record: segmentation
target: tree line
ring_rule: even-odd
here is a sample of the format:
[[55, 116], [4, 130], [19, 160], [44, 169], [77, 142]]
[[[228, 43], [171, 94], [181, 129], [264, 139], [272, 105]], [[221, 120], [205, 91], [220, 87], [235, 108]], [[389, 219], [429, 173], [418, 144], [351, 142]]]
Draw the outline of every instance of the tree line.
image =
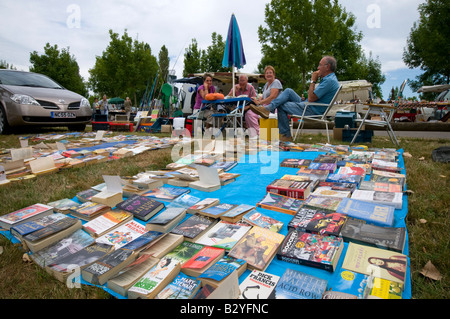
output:
[[[277, 71], [277, 76], [285, 85], [301, 93], [307, 86], [311, 72], [315, 70], [321, 57], [325, 55], [334, 55], [338, 62], [337, 76], [340, 81], [363, 79], [373, 83], [373, 91], [376, 96], [382, 98], [381, 87], [385, 80], [378, 57], [373, 57], [371, 51], [367, 56], [359, 44], [363, 38], [363, 33], [355, 29], [356, 18], [335, 0], [296, 1], [284, 0], [273, 0], [265, 6], [265, 26], [258, 27], [258, 38], [261, 45], [262, 59], [254, 71], [261, 74], [265, 66], [272, 65]], [[43, 55], [35, 51], [30, 53], [31, 71], [46, 74], [54, 79], [66, 88], [88, 97], [90, 91], [99, 97], [104, 94], [111, 96], [131, 97], [135, 105], [139, 105], [148, 94], [149, 88], [153, 87], [155, 93], [167, 80], [170, 65], [169, 53], [165, 45], [161, 48], [157, 57], [153, 54], [149, 44], [132, 39], [125, 30], [122, 36], [109, 29], [110, 43], [101, 55], [96, 57], [95, 65], [89, 71], [89, 79], [85, 80], [80, 76], [78, 63], [67, 47], [59, 49], [57, 45], [46, 44]], [[447, 0], [428, 0], [419, 6], [420, 20], [414, 23], [403, 54], [404, 62], [411, 68], [419, 67], [425, 72], [416, 79], [410, 81], [410, 85], [415, 91], [422, 85], [449, 83], [450, 72], [449, 47], [450, 30], [449, 16], [450, 7], [446, 4]], [[184, 77], [194, 73], [213, 72], [228, 72], [232, 69], [223, 67], [222, 62], [226, 40], [221, 34], [213, 32], [211, 36], [211, 44], [205, 49], [200, 48], [195, 37], [184, 51]], [[9, 64], [0, 60], [0, 68], [9, 68]]]

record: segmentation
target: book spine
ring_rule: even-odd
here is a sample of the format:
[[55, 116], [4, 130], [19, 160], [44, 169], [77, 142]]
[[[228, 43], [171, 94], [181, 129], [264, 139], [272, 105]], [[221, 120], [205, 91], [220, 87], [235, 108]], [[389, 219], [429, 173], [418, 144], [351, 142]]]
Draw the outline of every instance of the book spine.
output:
[[331, 272], [335, 271], [334, 270], [332, 266], [332, 265], [314, 262], [302, 259], [292, 258], [294, 257], [288, 257], [281, 254], [277, 254], [277, 257], [279, 260], [291, 263], [298, 265], [308, 266], [311, 267], [325, 270]]

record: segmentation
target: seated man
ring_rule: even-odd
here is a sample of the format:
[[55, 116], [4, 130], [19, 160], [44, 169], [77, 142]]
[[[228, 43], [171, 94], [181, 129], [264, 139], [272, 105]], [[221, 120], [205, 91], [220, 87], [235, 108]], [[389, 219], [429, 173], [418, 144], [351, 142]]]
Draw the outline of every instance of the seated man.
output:
[[[280, 141], [292, 141], [288, 115], [291, 114], [298, 115], [302, 115], [305, 107], [305, 104], [301, 97], [296, 94], [292, 89], [286, 89], [274, 100], [269, 104], [265, 106], [261, 106], [251, 105], [250, 107], [253, 112], [259, 115], [263, 118], [269, 118], [269, 114], [277, 109], [278, 125], [281, 134]], [[310, 85], [308, 92], [308, 102], [313, 102], [318, 103], [329, 104], [339, 88], [339, 84], [335, 74], [336, 66], [336, 61], [334, 57], [328, 56], [324, 56], [320, 62], [317, 71], [313, 72]], [[306, 111], [305, 115], [320, 115], [324, 113], [327, 108], [323, 106], [309, 106]], [[321, 80], [320, 83], [316, 88], [316, 83], [320, 76]]]

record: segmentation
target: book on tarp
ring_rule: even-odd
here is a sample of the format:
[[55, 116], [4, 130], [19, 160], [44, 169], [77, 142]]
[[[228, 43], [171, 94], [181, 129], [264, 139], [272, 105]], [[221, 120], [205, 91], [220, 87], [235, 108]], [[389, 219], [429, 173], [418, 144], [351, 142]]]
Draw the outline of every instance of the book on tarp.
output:
[[200, 244], [224, 249], [229, 250], [251, 229], [252, 226], [241, 223], [233, 223], [227, 222], [222, 220], [216, 224], [206, 232], [203, 236], [199, 238], [196, 242]]
[[327, 287], [327, 280], [318, 277], [307, 273], [292, 269], [286, 268], [277, 285], [274, 292], [275, 299], [321, 299]]
[[408, 264], [408, 257], [402, 253], [353, 243], [349, 243], [342, 266], [343, 269], [345, 269], [363, 274], [397, 282], [404, 286], [405, 282]]
[[64, 214], [58, 213], [54, 213], [52, 214], [43, 216], [36, 219], [25, 222], [15, 226], [11, 227], [10, 231], [13, 236], [20, 240], [25, 236], [43, 228], [55, 222], [68, 217]]
[[158, 263], [147, 272], [137, 281], [132, 285], [128, 291], [128, 299], [151, 299], [155, 298], [158, 294], [160, 292], [171, 282], [172, 282], [179, 273], [181, 267], [180, 263], [164, 256]]
[[0, 216], [0, 227], [6, 230], [10, 230], [12, 226], [13, 227], [30, 220], [36, 219], [45, 215], [49, 215], [53, 213], [53, 207], [43, 204], [37, 203], [2, 216]]
[[281, 195], [272, 193], [268, 192], [270, 193], [266, 193], [265, 197], [257, 203], [258, 207], [266, 209], [280, 212], [288, 214], [293, 215], [299, 210], [303, 203], [301, 200]]
[[152, 230], [164, 232], [168, 232], [181, 222], [186, 216], [186, 209], [181, 207], [167, 207], [165, 210], [154, 217], [147, 222], [146, 227], [147, 230]]
[[229, 256], [224, 256], [201, 274], [198, 278], [201, 282], [203, 286], [208, 284], [215, 288], [221, 284], [226, 277], [230, 275], [233, 271], [237, 271], [239, 277], [244, 273], [247, 268], [247, 262], [241, 259], [237, 259]]
[[24, 248], [34, 252], [38, 251], [52, 244], [82, 228], [82, 224], [80, 220], [66, 216], [65, 218], [56, 221], [50, 224], [23, 237]]
[[136, 194], [132, 196], [117, 204], [116, 208], [124, 210], [129, 212], [133, 214], [137, 218], [144, 221], [147, 221], [165, 207], [165, 204], [154, 199]]
[[229, 256], [239, 259], [243, 259], [247, 261], [249, 269], [255, 269], [263, 271], [266, 269], [275, 256], [278, 249], [285, 237], [284, 235], [257, 226], [253, 226], [229, 252]]
[[406, 231], [405, 227], [384, 227], [367, 224], [364, 220], [356, 219], [349, 219], [341, 230], [341, 235], [345, 242], [351, 242], [394, 251], [402, 253], [404, 249], [406, 240]]
[[113, 229], [101, 236], [96, 238], [96, 242], [103, 244], [112, 245], [116, 249], [120, 248], [131, 242], [140, 236], [147, 232], [145, 226], [133, 220], [131, 220], [123, 225]]
[[303, 206], [294, 216], [288, 224], [288, 230], [297, 229], [306, 232], [319, 234], [324, 235], [328, 235], [339, 236], [343, 227], [347, 220], [347, 215], [334, 212], [313, 207]]
[[308, 233], [294, 229], [290, 230], [277, 253], [277, 258], [280, 260], [296, 264], [322, 269], [333, 273], [336, 268], [343, 250], [344, 248], [344, 243], [341, 237], [327, 236]]
[[136, 260], [122, 269], [114, 276], [108, 280], [106, 284], [107, 288], [127, 298], [128, 289], [140, 278], [152, 268], [159, 262], [159, 258], [156, 258], [150, 255], [145, 254], [139, 256]]
[[152, 190], [146, 191], [146, 192], [142, 194], [142, 196], [149, 197], [157, 200], [170, 201], [171, 201], [182, 195], [190, 192], [189, 188], [172, 187], [166, 186], [161, 186], [163, 187], [156, 188]]
[[191, 206], [187, 209], [187, 213], [194, 214], [198, 213], [199, 211], [215, 205], [219, 203], [221, 201], [217, 198], [204, 198], [195, 204]]
[[303, 167], [307, 168], [312, 162], [312, 160], [310, 159], [304, 159], [286, 158], [288, 159], [284, 159], [280, 164], [280, 168], [281, 167], [300, 168]]
[[236, 207], [237, 207], [237, 205], [226, 203], [219, 203], [219, 204], [203, 209], [199, 211], [198, 210], [198, 214], [206, 216], [217, 219], [222, 215], [232, 209]]
[[89, 221], [111, 210], [111, 207], [108, 206], [103, 204], [88, 201], [86, 202], [85, 202], [80, 205], [73, 207], [70, 208], [69, 212], [72, 216], [85, 221]]
[[380, 204], [385, 205], [392, 206], [397, 209], [402, 209], [403, 201], [403, 194], [398, 192], [391, 192], [363, 190], [358, 190], [354, 191], [350, 198], [354, 199], [364, 201], [371, 203]]
[[382, 183], [390, 183], [399, 185], [402, 187], [402, 191], [406, 189], [406, 175], [404, 174], [389, 172], [377, 170], [373, 170], [371, 175], [369, 179], [369, 181], [373, 182]]
[[30, 254], [30, 258], [37, 264], [41, 267], [44, 268], [50, 264], [55, 263], [59, 259], [65, 257], [78, 251], [94, 243], [96, 241], [90, 235], [82, 230], [78, 230], [73, 233], [50, 245], [36, 252], [37, 253]]
[[220, 219], [228, 222], [235, 223], [241, 220], [244, 215], [249, 211], [255, 208], [254, 206], [245, 204], [240, 204], [229, 210], [222, 215], [221, 214]]
[[303, 207], [308, 207], [319, 208], [323, 210], [336, 211], [342, 201], [343, 198], [339, 197], [323, 196], [314, 195], [310, 195], [303, 203]]
[[299, 199], [303, 200], [308, 197], [311, 193], [313, 188], [313, 183], [315, 182], [309, 181], [295, 181], [283, 179], [276, 179], [270, 183], [266, 188], [266, 192], [269, 192], [285, 196]]
[[253, 270], [241, 283], [239, 287], [240, 291], [239, 299], [275, 299], [274, 291], [281, 277], [270, 273], [257, 270]]
[[180, 272], [177, 277], [170, 283], [160, 292], [158, 294], [154, 299], [190, 299], [194, 297], [201, 287], [201, 282], [197, 279], [186, 275]]
[[190, 194], [183, 194], [175, 199], [170, 203], [166, 206], [167, 208], [172, 207], [188, 209], [197, 203], [201, 201], [201, 198], [194, 196]]
[[225, 249], [213, 247], [205, 246], [182, 265], [181, 270], [185, 274], [196, 278], [220, 259], [225, 255]]
[[379, 278], [372, 276], [370, 276], [364, 292], [364, 299], [395, 299], [397, 300], [402, 299], [402, 294], [404, 289], [403, 285], [395, 281]]
[[212, 167], [208, 167], [201, 165], [196, 165], [195, 167], [198, 172], [199, 180], [190, 183], [189, 186], [190, 187], [197, 190], [207, 192], [212, 192], [217, 190], [221, 188], [221, 184], [217, 168]]
[[98, 244], [94, 243], [74, 253], [68, 255], [55, 261], [55, 262], [50, 264], [46, 267], [46, 271], [60, 281], [66, 283], [67, 278], [76, 271], [80, 270], [85, 267], [89, 265], [114, 250], [113, 246], [109, 245], [102, 244]]
[[124, 211], [116, 209], [106, 212], [106, 213], [95, 218], [88, 222], [83, 225], [83, 229], [93, 237], [99, 237], [103, 235], [107, 232], [116, 227], [120, 226], [129, 221], [133, 219], [133, 215], [129, 212]]
[[247, 223], [253, 226], [259, 226], [259, 227], [267, 229], [271, 231], [278, 232], [282, 229], [284, 223], [269, 216], [265, 214], [259, 213], [256, 209], [252, 209], [247, 213], [243, 216], [242, 221]]
[[369, 181], [362, 181], [360, 184], [359, 189], [362, 190], [376, 191], [385, 192], [395, 192], [402, 193], [402, 186], [398, 184], [392, 183], [388, 183]]
[[350, 217], [358, 219], [362, 219], [371, 224], [386, 227], [392, 227], [394, 222], [394, 214], [395, 208], [391, 206], [376, 204], [349, 198], [343, 198], [342, 201], [336, 211], [336, 212], [348, 215]]
[[91, 198], [97, 194], [101, 192], [95, 189], [90, 188], [79, 192], [76, 194], [76, 198], [82, 203], [91, 201]]
[[161, 258], [170, 252], [183, 243], [184, 239], [183, 235], [178, 235], [169, 233], [165, 233], [167, 234], [163, 237], [153, 245], [150, 246], [140, 252], [141, 255], [150, 255], [156, 258]]
[[69, 214], [70, 212], [70, 208], [73, 207], [80, 205], [81, 204], [71, 199], [65, 198], [66, 199], [62, 199], [48, 203], [46, 204], [49, 206], [53, 207], [54, 211], [60, 213], [65, 214]]
[[185, 237], [185, 240], [194, 242], [210, 229], [218, 220], [205, 216], [197, 215], [192, 215], [182, 222], [176, 226], [171, 230], [171, 233], [182, 235]]

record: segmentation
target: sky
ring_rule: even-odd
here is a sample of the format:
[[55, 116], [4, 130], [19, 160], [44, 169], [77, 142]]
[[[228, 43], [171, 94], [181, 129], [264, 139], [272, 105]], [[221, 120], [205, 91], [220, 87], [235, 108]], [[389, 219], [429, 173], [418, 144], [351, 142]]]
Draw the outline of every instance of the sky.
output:
[[[96, 57], [101, 55], [110, 42], [109, 29], [121, 35], [126, 31], [130, 37], [149, 44], [156, 57], [164, 44], [169, 51], [170, 65], [178, 78], [182, 78], [184, 51], [195, 37], [200, 49], [206, 49], [211, 43], [211, 34], [215, 32], [226, 37], [231, 16], [234, 12], [240, 28], [247, 64], [240, 72], [253, 73], [261, 59], [261, 45], [258, 38], [257, 31], [259, 26], [265, 26], [265, 7], [269, 0], [111, 0], [104, 1], [94, 0], [72, 0], [68, 1], [44, 0], [40, 1], [30, 0], [7, 1], [0, 0], [0, 58], [20, 70], [28, 71], [31, 64], [28, 60], [32, 51], [42, 54], [47, 42], [60, 48], [68, 48], [78, 63], [81, 76], [87, 81], [90, 69], [94, 67]], [[339, 3], [356, 17], [356, 30], [364, 33], [361, 45], [367, 57], [370, 53], [380, 60], [386, 81], [382, 86], [383, 97], [387, 98], [392, 87], [399, 87], [405, 79], [413, 79], [422, 72], [416, 69], [410, 70], [402, 60], [403, 51], [413, 23], [420, 18], [416, 8], [426, 0], [339, 0]], [[407, 87], [404, 93], [405, 97], [418, 95]]]

